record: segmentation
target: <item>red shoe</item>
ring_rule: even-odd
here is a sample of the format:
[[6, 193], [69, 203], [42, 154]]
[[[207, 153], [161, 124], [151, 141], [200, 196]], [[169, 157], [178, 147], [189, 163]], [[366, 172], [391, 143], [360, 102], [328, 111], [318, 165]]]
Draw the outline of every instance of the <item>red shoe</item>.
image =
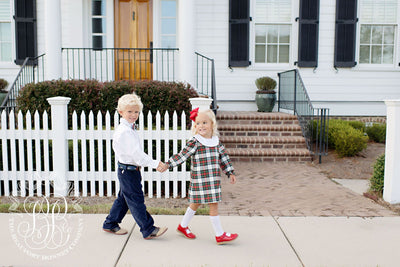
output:
[[232, 234], [224, 232], [223, 235], [220, 236], [216, 236], [216, 241], [218, 245], [224, 244], [230, 242], [234, 240], [238, 237], [238, 234]]
[[182, 233], [186, 238], [191, 239], [195, 239], [196, 237], [197, 236], [193, 234], [188, 227], [182, 227], [179, 223], [177, 230], [177, 232]]

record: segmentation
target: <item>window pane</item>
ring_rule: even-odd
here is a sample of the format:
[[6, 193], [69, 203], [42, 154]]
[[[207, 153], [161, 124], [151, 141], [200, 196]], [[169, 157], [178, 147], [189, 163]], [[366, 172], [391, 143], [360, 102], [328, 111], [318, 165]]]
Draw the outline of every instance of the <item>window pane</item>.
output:
[[369, 63], [370, 51], [370, 46], [361, 46], [360, 49], [360, 63]]
[[371, 61], [371, 63], [376, 64], [380, 64], [382, 60], [382, 47], [380, 46], [372, 46]]
[[256, 43], [266, 43], [266, 28], [263, 26], [256, 26]]
[[361, 28], [360, 39], [360, 43], [363, 44], [370, 44], [371, 40], [371, 26], [367, 25], [362, 25]]
[[11, 50], [11, 43], [1, 43], [0, 46], [1, 50], [0, 61], [12, 61]]
[[381, 63], [388, 64], [393, 64], [393, 59], [394, 61], [393, 54], [394, 47], [390, 45], [391, 46], [384, 46], [383, 51], [383, 62]]
[[161, 44], [163, 48], [175, 48], [176, 46], [176, 40], [175, 36], [162, 36], [161, 39]]
[[392, 26], [388, 26], [384, 27], [384, 44], [394, 44], [394, 27]]
[[101, 18], [93, 18], [92, 21], [92, 33], [103, 33], [103, 19]]
[[280, 26], [280, 31], [279, 42], [282, 43], [289, 43], [290, 41], [290, 26]]
[[103, 48], [103, 36], [93, 36], [92, 39], [93, 45], [92, 43], [93, 47], [94, 48]]
[[261, 22], [291, 22], [291, 0], [257, 0], [256, 2], [255, 15], [255, 19], [256, 23]]
[[383, 27], [381, 26], [372, 26], [372, 44], [382, 44], [382, 43], [383, 31], [382, 33]]
[[105, 1], [99, 0], [93, 0], [92, 3], [92, 15], [105, 15]]
[[277, 63], [277, 45], [268, 45], [267, 50], [267, 62], [270, 63]]
[[161, 22], [161, 34], [175, 34], [176, 32], [176, 20], [174, 19], [162, 19]]
[[265, 45], [256, 45], [255, 50], [255, 62], [258, 63], [265, 63]]
[[9, 21], [10, 19], [10, 1], [8, 0], [0, 0], [0, 20], [5, 21]]
[[164, 17], [176, 17], [176, 2], [174, 1], [162, 1], [161, 6], [161, 16]]
[[288, 63], [289, 61], [289, 45], [283, 45], [279, 46], [279, 63]]
[[278, 43], [278, 30], [277, 26], [269, 26], [268, 28], [267, 43]]
[[360, 3], [360, 7], [361, 19], [362, 23], [396, 23], [397, 17], [397, 0], [361, 0]]

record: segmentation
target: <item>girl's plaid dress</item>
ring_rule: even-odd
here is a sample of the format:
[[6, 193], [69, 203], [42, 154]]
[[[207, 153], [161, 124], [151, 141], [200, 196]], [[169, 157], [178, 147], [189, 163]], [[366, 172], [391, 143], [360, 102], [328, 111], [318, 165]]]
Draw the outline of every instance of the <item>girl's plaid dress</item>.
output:
[[211, 145], [203, 141], [207, 139], [197, 135], [188, 141], [185, 147], [177, 154], [172, 156], [168, 161], [168, 165], [171, 167], [175, 167], [181, 164], [191, 157], [191, 178], [189, 192], [189, 202], [194, 203], [215, 203], [221, 201], [221, 167], [225, 174], [229, 175], [235, 173], [228, 155], [226, 153], [223, 145], [219, 141], [218, 137], [213, 137]]

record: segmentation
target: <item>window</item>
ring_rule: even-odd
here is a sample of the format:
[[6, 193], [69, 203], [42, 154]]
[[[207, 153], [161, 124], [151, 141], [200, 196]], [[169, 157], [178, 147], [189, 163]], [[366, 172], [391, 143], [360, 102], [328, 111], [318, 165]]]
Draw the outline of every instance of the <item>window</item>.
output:
[[254, 19], [255, 23], [255, 63], [289, 63], [289, 59], [291, 36], [291, 20], [292, 16], [291, 11], [291, 0], [256, 0], [255, 15]]
[[161, 3], [161, 47], [164, 48], [175, 48], [176, 46], [176, 1], [174, 0], [162, 0]]
[[92, 0], [92, 45], [94, 49], [102, 49], [105, 45], [105, 37], [106, 21], [105, 17], [106, 15], [105, 8], [105, 4], [106, 4], [104, 0]]
[[397, 28], [397, 0], [361, 0], [360, 5], [360, 36], [359, 59], [359, 64], [394, 64], [395, 44]]
[[8, 0], [0, 0], [0, 61], [12, 61], [12, 46], [11, 21], [11, 10], [10, 1]]

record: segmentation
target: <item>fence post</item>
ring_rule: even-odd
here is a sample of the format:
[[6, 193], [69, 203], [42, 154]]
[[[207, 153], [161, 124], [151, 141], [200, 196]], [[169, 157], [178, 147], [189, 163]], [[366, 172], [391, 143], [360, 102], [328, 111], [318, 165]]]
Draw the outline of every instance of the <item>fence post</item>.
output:
[[57, 196], [66, 196], [68, 193], [68, 184], [67, 180], [68, 164], [68, 144], [67, 140], [68, 120], [68, 113], [67, 108], [69, 101], [70, 103], [71, 98], [58, 96], [59, 97], [55, 97], [47, 98], [47, 100], [51, 106], [51, 136], [52, 142], [53, 162], [53, 166], [54, 194]]
[[386, 134], [385, 157], [384, 187], [383, 196], [384, 200], [392, 204], [400, 203], [400, 164], [399, 166], [400, 158], [400, 100], [384, 100], [387, 107], [387, 127]]
[[199, 107], [199, 111], [210, 109], [210, 106], [213, 100], [212, 98], [196, 97], [198, 98], [190, 98], [189, 100], [191, 104], [193, 110], [194, 109], [198, 107]]

